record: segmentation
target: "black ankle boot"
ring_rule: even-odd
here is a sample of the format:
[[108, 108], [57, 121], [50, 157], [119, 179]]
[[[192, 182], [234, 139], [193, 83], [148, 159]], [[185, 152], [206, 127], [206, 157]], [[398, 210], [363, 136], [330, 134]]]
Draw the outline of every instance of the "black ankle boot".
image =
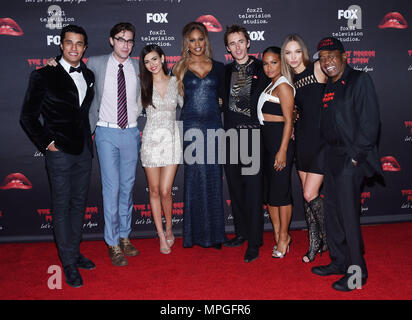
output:
[[[321, 249], [322, 245], [322, 241], [319, 230], [319, 225], [311, 205], [313, 200], [309, 203], [304, 199], [304, 204], [305, 216], [308, 227], [309, 245], [308, 251], [302, 259], [303, 262], [311, 262], [315, 259], [316, 255]], [[303, 260], [306, 256], [308, 261]]]

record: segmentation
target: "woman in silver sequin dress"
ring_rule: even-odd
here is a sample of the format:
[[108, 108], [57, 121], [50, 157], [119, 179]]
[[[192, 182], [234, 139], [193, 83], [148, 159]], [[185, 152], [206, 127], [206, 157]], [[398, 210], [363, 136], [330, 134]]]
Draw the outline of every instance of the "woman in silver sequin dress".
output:
[[[174, 236], [172, 230], [172, 186], [179, 163], [181, 163], [182, 151], [178, 126], [176, 120], [176, 107], [183, 104], [183, 99], [178, 93], [178, 82], [174, 76], [168, 76], [164, 52], [158, 45], [148, 45], [143, 48], [140, 55], [141, 87], [141, 93], [138, 101], [145, 109], [147, 116], [147, 120], [142, 136], [141, 159], [148, 180], [150, 200], [154, 222], [156, 227], [160, 243], [160, 251], [164, 254], [169, 254], [174, 243]], [[163, 208], [167, 229], [164, 232], [161, 214]]]

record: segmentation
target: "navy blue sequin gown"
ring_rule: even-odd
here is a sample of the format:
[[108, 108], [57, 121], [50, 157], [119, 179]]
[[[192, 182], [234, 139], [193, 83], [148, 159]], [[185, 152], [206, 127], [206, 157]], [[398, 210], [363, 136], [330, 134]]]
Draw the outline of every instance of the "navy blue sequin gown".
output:
[[[222, 165], [218, 164], [218, 149], [217, 138], [213, 141], [207, 140], [207, 129], [222, 129], [221, 114], [218, 103], [218, 92], [220, 75], [223, 70], [223, 64], [213, 60], [212, 69], [204, 78], [200, 78], [188, 69], [183, 79], [184, 89], [184, 105], [182, 109], [181, 119], [183, 123], [184, 136], [187, 140], [188, 133], [193, 132], [192, 141], [183, 141], [184, 153], [189, 152], [191, 158], [201, 160], [192, 164], [188, 159], [187, 154], [184, 158], [184, 210], [183, 247], [190, 247], [196, 245], [207, 247], [227, 241], [225, 233], [222, 190]], [[215, 150], [215, 158], [212, 165], [207, 162], [207, 155], [213, 146]], [[203, 150], [199, 150], [193, 147], [198, 146], [204, 149], [204, 154], [198, 153]], [[193, 131], [187, 131], [191, 129], [197, 129]]]

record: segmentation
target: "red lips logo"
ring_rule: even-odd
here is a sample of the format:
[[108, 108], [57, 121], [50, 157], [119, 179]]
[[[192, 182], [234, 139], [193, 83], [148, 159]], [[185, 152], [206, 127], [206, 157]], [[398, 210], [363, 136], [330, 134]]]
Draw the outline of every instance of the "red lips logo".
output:
[[24, 35], [23, 34], [23, 30], [21, 28], [13, 19], [9, 18], [0, 18], [0, 35], [20, 36]]
[[28, 189], [32, 189], [32, 185], [30, 182], [23, 174], [19, 173], [10, 173], [4, 180], [1, 186], [0, 187], [1, 190], [18, 189], [26, 190]]
[[196, 21], [197, 22], [203, 23], [209, 32], [220, 32], [222, 31], [222, 27], [218, 20], [213, 16], [211, 15], [203, 15], [199, 17], [198, 17]]
[[402, 15], [398, 12], [389, 12], [389, 13], [385, 15], [378, 27], [381, 29], [388, 28], [403, 29], [407, 29], [408, 25], [406, 21]]
[[395, 158], [391, 156], [386, 156], [381, 158], [381, 163], [383, 171], [397, 172], [402, 170], [399, 164]]

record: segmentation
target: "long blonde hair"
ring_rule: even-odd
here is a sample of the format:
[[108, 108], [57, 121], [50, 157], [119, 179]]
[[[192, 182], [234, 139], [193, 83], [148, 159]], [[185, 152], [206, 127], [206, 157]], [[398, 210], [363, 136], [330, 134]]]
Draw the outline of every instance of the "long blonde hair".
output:
[[201, 32], [205, 38], [206, 46], [205, 54], [207, 58], [212, 59], [212, 51], [207, 29], [202, 23], [198, 22], [190, 22], [183, 28], [182, 35], [182, 46], [181, 59], [177, 62], [173, 68], [173, 73], [176, 77], [178, 81], [178, 87], [180, 96], [184, 96], [183, 79], [188, 67], [187, 68], [190, 57], [189, 46], [189, 36], [192, 31], [197, 30]]
[[311, 63], [307, 47], [302, 38], [302, 37], [297, 34], [289, 34], [285, 39], [281, 48], [281, 60], [283, 61], [282, 66], [282, 74], [291, 82], [289, 83], [293, 83], [293, 79], [294, 71], [290, 65], [285, 61], [287, 61], [285, 55], [285, 48], [288, 43], [292, 41], [296, 41], [299, 45], [301, 48], [303, 52], [303, 63], [306, 68], [310, 63]]

